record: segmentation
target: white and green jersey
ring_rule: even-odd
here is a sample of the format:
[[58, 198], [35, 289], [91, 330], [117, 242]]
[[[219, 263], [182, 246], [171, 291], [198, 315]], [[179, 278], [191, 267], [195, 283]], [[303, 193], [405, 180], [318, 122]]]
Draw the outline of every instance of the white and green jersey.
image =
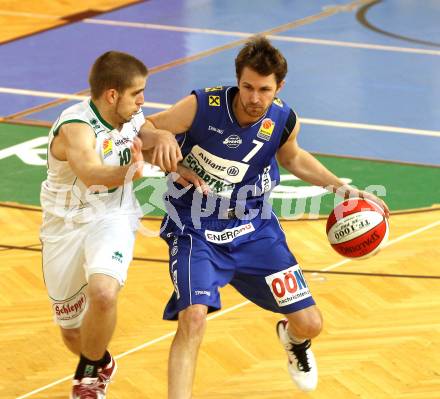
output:
[[50, 151], [51, 143], [58, 133], [61, 126], [68, 123], [87, 123], [95, 133], [96, 141], [95, 150], [105, 165], [125, 165], [131, 162], [131, 153], [130, 149], [133, 139], [138, 133], [140, 128], [145, 121], [144, 116], [141, 110], [134, 116], [130, 122], [124, 124], [120, 132], [103, 119], [93, 102], [89, 99], [72, 106], [63, 111], [52, 127], [49, 133], [47, 161], [48, 162], [47, 179], [42, 183], [40, 197], [41, 204], [44, 212], [58, 217], [67, 218], [78, 223], [86, 223], [99, 217], [115, 215], [115, 213], [130, 214], [141, 216], [140, 207], [134, 195], [132, 180], [128, 179], [127, 183], [122, 186], [107, 190], [91, 190], [77, 177], [67, 161], [61, 161], [55, 158]]

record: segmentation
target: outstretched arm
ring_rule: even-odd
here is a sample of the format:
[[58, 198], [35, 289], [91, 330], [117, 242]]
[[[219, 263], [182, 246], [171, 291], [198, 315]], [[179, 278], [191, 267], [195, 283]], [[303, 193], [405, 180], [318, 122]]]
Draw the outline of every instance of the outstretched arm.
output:
[[277, 158], [280, 165], [302, 180], [314, 185], [323, 187], [330, 191], [346, 198], [351, 197], [358, 197], [372, 200], [383, 208], [387, 217], [389, 216], [389, 210], [386, 204], [378, 197], [368, 192], [362, 191], [348, 185], [343, 182], [316, 159], [313, 155], [299, 147], [296, 139], [300, 129], [300, 124], [298, 120], [288, 139], [280, 148], [277, 153]]

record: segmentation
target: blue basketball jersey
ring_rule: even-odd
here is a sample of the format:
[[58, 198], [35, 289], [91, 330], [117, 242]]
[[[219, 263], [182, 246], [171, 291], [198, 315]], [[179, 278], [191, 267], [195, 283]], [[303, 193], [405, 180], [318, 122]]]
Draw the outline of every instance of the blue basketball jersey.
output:
[[[180, 311], [194, 304], [204, 304], [211, 311], [221, 308], [219, 288], [229, 283], [248, 299], [263, 308], [277, 313], [288, 314], [311, 306], [315, 303], [296, 259], [289, 249], [281, 226], [269, 206], [263, 207], [270, 191], [281, 181], [275, 156], [277, 151], [286, 140], [296, 124], [296, 116], [289, 106], [276, 98], [265, 114], [250, 126], [240, 127], [232, 112], [232, 100], [238, 93], [238, 87], [215, 87], [192, 91], [197, 99], [197, 112], [190, 130], [180, 136], [183, 159], [182, 163], [196, 173], [211, 187], [212, 194], [204, 196], [193, 189], [186, 190], [168, 180], [169, 187], [165, 200], [168, 211], [161, 228], [161, 236], [169, 246], [169, 269], [174, 291], [164, 311], [164, 319], [176, 319]], [[228, 209], [234, 208], [234, 212], [223, 217], [225, 201]], [[243, 217], [237, 215], [236, 208], [250, 211]]]
[[[296, 115], [284, 102], [276, 98], [267, 111], [258, 121], [249, 126], [241, 127], [236, 120], [232, 110], [232, 100], [238, 92], [238, 87], [218, 87], [199, 89], [192, 92], [197, 98], [197, 112], [190, 130], [180, 137], [183, 159], [182, 164], [200, 176], [212, 190], [212, 194], [207, 197], [200, 198], [201, 208], [217, 207], [216, 199], [228, 199], [230, 208], [234, 208], [238, 203], [245, 209], [261, 208], [265, 199], [273, 188], [280, 182], [280, 176], [275, 154], [282, 143], [286, 140], [296, 123]], [[192, 188], [178, 198], [170, 194], [167, 199], [178, 211], [190, 208], [199, 194]]]

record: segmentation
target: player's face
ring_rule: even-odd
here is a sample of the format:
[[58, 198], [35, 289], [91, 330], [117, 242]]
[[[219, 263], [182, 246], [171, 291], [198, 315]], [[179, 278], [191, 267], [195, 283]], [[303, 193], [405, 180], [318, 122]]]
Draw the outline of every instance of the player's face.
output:
[[274, 73], [268, 76], [262, 76], [248, 67], [244, 67], [238, 83], [239, 91], [239, 101], [241, 110], [249, 117], [256, 120], [263, 116], [267, 109], [273, 103], [274, 98], [281, 88], [281, 85], [278, 87]]
[[144, 92], [146, 84], [146, 77], [142, 76], [137, 76], [133, 81], [132, 85], [126, 89], [123, 93], [119, 95], [118, 100], [116, 103], [115, 111], [120, 122], [122, 124], [130, 121], [133, 115], [137, 113], [144, 102]]

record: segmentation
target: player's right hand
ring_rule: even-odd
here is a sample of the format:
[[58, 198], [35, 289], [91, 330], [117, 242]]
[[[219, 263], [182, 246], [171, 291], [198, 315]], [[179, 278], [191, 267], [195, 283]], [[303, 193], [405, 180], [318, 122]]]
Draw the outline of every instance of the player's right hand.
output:
[[132, 145], [130, 149], [131, 151], [131, 166], [130, 170], [133, 166], [135, 168], [133, 171], [134, 173], [132, 177], [132, 180], [136, 180], [142, 177], [143, 177], [144, 157], [143, 159], [142, 148], [142, 142], [138, 137], [134, 137]]
[[155, 138], [155, 143], [152, 149], [152, 154], [151, 163], [152, 163], [160, 167], [163, 171], [170, 172], [177, 172], [178, 162], [183, 159], [179, 146], [173, 134], [169, 132], [162, 130]]

